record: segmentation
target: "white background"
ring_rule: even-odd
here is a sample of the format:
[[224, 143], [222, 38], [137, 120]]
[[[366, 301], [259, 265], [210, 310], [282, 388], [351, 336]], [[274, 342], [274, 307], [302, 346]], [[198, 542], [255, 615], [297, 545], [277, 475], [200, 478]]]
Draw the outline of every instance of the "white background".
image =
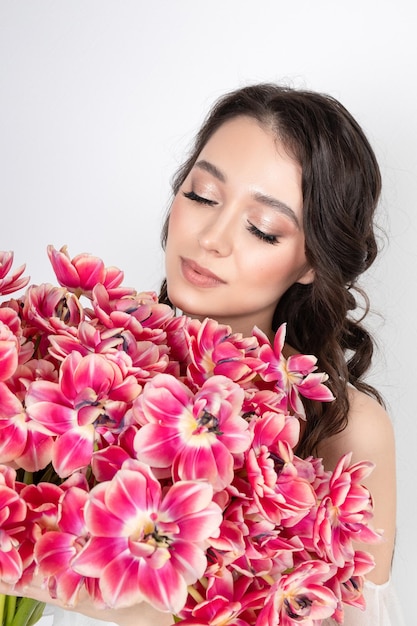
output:
[[408, 623], [415, 623], [416, 561], [415, 525], [417, 502], [417, 469], [415, 392], [417, 240], [417, 51], [412, 0], [353, 0], [342, 2], [334, 0], [253, 1], [245, 0], [134, 0], [0, 1], [0, 249], [15, 251], [16, 265], [26, 262], [34, 283], [54, 280], [46, 255], [46, 244], [68, 245], [71, 255], [86, 251], [102, 257], [108, 265], [116, 265], [125, 270], [126, 284], [142, 289], [157, 289], [164, 270], [158, 232], [170, 197], [169, 179], [184, 157], [192, 137], [212, 102], [223, 92], [250, 82], [274, 80], [331, 93], [347, 106], [366, 130], [380, 161], [385, 183], [378, 221], [385, 232], [380, 260], [365, 279], [375, 313], [369, 321], [377, 336], [379, 348], [371, 380], [385, 396], [397, 432], [399, 501], [398, 538], [394, 576]]

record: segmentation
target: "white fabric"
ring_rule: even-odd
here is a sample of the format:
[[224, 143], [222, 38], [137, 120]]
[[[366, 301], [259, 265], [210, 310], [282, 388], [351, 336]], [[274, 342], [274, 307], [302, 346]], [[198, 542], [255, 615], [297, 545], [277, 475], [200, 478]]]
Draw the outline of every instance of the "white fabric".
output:
[[114, 622], [110, 622], [92, 618], [72, 611], [66, 611], [57, 607], [47, 606], [44, 614], [40, 621], [37, 624], [37, 626], [101, 626], [105, 625], [110, 626], [118, 626]]
[[[345, 613], [344, 626], [405, 626], [400, 605], [391, 581], [381, 585], [377, 585], [369, 581], [365, 581], [364, 595], [366, 602], [366, 611], [351, 607], [345, 607]], [[52, 607], [47, 607], [45, 614], [38, 623], [39, 626], [117, 626], [112, 622], [106, 622], [84, 616], [80, 614]], [[322, 626], [335, 626], [336, 622], [330, 619], [323, 621]]]
[[[364, 592], [364, 596], [366, 603], [366, 608], [364, 611], [350, 606], [345, 606], [344, 626], [405, 626], [400, 604], [393, 585], [391, 581], [381, 585], [377, 585], [369, 581], [365, 581]], [[323, 620], [322, 626], [334, 626], [338, 623], [331, 619]]]

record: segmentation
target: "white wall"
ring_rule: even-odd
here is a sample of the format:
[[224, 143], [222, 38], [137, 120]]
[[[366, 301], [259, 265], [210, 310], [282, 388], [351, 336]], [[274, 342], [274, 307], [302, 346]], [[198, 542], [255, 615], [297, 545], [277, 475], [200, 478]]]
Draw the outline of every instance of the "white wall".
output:
[[412, 0], [352, 0], [340, 3], [334, 0], [205, 0], [74, 0], [69, 1], [0, 0], [0, 249], [15, 250], [16, 264], [26, 262], [34, 283], [54, 279], [45, 253], [47, 243], [68, 244], [71, 255], [87, 250], [126, 270], [126, 283], [141, 289], [157, 289], [162, 275], [162, 256], [159, 250], [159, 230], [169, 196], [169, 181], [210, 103], [223, 92], [252, 81], [279, 80], [333, 94], [349, 108], [366, 130], [380, 159], [385, 185], [379, 220], [389, 236], [382, 255], [366, 282], [377, 314], [371, 319], [381, 346], [371, 379], [386, 397], [398, 436], [399, 510], [395, 578], [409, 623], [415, 623], [413, 597], [417, 580], [414, 570], [417, 554], [414, 527], [417, 511], [417, 472], [414, 357], [417, 349], [415, 315], [417, 272], [417, 136], [416, 43]]

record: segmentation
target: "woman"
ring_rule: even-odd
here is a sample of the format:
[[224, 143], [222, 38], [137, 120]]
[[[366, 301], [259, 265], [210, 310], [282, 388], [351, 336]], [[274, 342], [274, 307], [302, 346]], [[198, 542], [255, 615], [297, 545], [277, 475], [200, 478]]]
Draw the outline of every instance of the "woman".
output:
[[389, 581], [395, 538], [395, 449], [392, 427], [377, 391], [363, 381], [372, 357], [372, 340], [356, 315], [355, 290], [367, 302], [366, 297], [356, 286], [357, 279], [374, 261], [377, 249], [372, 221], [381, 189], [380, 173], [373, 151], [358, 124], [340, 103], [328, 96], [269, 85], [257, 85], [238, 90], [220, 100], [203, 125], [191, 155], [174, 179], [174, 198], [164, 232], [167, 277], [162, 298], [193, 317], [213, 317], [247, 336], [255, 324], [271, 337], [282, 322], [287, 322], [287, 350], [317, 355], [320, 370], [328, 373], [336, 402], [310, 406], [297, 452], [303, 456], [313, 454], [323, 458], [326, 469], [333, 469], [341, 455], [352, 450], [354, 461], [369, 459], [377, 465], [367, 483], [374, 501], [374, 526], [384, 530], [384, 543], [365, 547], [375, 556], [375, 567], [368, 576], [368, 616], [352, 608], [351, 624], [383, 624], [384, 606], [376, 606]]
[[[375, 557], [375, 567], [367, 577], [367, 611], [347, 608], [345, 624], [399, 625], [400, 617], [390, 617], [389, 582], [395, 535], [395, 459], [393, 430], [378, 393], [363, 380], [371, 362], [373, 342], [361, 323], [356, 295], [361, 296], [367, 310], [367, 298], [356, 286], [357, 279], [374, 261], [377, 249], [372, 223], [381, 188], [380, 172], [373, 152], [359, 125], [339, 102], [328, 96], [266, 84], [245, 87], [223, 97], [212, 110], [197, 137], [193, 153], [179, 171], [173, 183], [174, 197], [162, 236], [166, 252], [166, 275], [160, 299], [195, 318], [211, 317], [248, 336], [255, 325], [272, 338], [280, 323], [287, 322], [287, 354], [298, 352], [317, 355], [319, 369], [326, 372], [336, 400], [328, 404], [309, 404], [297, 454], [321, 456], [327, 469], [332, 469], [343, 454], [352, 450], [352, 462], [368, 459], [376, 464], [367, 484], [374, 500], [374, 527], [384, 529], [384, 542], [375, 546], [363, 546]], [[143, 606], [117, 612], [95, 613], [95, 617], [123, 624], [172, 623], [170, 617]], [[67, 623], [76, 624], [75, 615], [67, 613]], [[94, 616], [90, 606], [77, 609]], [[65, 623], [57, 616], [53, 624]]]

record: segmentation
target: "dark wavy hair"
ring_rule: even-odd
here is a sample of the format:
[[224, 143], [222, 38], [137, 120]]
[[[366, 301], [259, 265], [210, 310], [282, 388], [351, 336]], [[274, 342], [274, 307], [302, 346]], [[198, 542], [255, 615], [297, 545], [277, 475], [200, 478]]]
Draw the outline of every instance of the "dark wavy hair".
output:
[[[379, 393], [362, 379], [370, 366], [373, 350], [373, 340], [361, 322], [370, 308], [367, 296], [357, 285], [357, 279], [373, 262], [378, 251], [374, 228], [374, 215], [381, 191], [381, 175], [375, 155], [362, 129], [342, 104], [329, 95], [272, 84], [259, 84], [242, 88], [225, 95], [215, 104], [196, 137], [193, 151], [174, 177], [172, 187], [175, 196], [193, 167], [201, 151], [214, 132], [226, 121], [241, 115], [256, 119], [262, 126], [273, 131], [302, 167], [303, 216], [306, 257], [315, 274], [314, 282], [307, 285], [297, 283], [290, 287], [277, 304], [273, 320], [273, 331], [283, 322], [287, 323], [287, 341], [296, 351], [317, 356], [319, 370], [329, 374], [329, 385], [337, 399], [331, 403], [308, 403], [308, 422], [296, 453], [304, 456], [315, 453], [320, 441], [346, 428], [349, 406], [348, 383], [382, 401]], [[169, 303], [166, 281], [161, 286], [161, 301]], [[162, 231], [162, 245], [166, 243], [169, 224], [169, 214]]]

